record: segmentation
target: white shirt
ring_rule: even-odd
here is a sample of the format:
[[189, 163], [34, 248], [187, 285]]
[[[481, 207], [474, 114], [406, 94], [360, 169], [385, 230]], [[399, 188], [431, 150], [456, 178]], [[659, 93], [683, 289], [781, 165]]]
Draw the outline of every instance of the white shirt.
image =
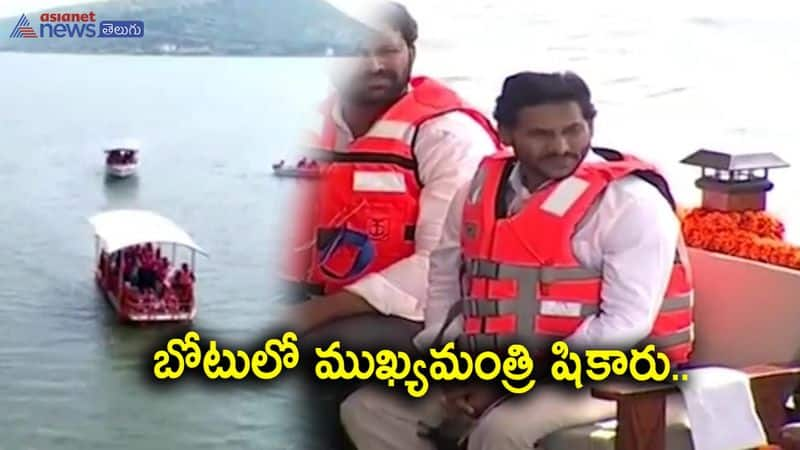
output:
[[[430, 253], [439, 241], [448, 207], [456, 190], [471, 179], [483, 157], [496, 152], [494, 142], [481, 125], [463, 112], [451, 112], [426, 121], [418, 128], [414, 150], [418, 165], [418, 172], [423, 185], [420, 197], [420, 212], [416, 223], [415, 242], [415, 253], [378, 272], [374, 272], [343, 288], [362, 297], [374, 308], [384, 314], [397, 316], [415, 321], [423, 321], [428, 277]], [[346, 146], [354, 140], [352, 134], [342, 117], [339, 106], [333, 108], [332, 118], [337, 128], [337, 151], [346, 151]]]
[[[588, 268], [603, 272], [601, 313], [583, 321], [577, 330], [565, 340], [571, 348], [596, 348], [634, 345], [649, 335], [662, 302], [670, 278], [680, 234], [680, 223], [669, 204], [654, 186], [635, 176], [629, 176], [611, 183], [578, 228], [572, 240], [572, 248], [577, 260]], [[461, 256], [460, 239], [463, 206], [470, 188], [468, 182], [458, 190], [451, 204], [444, 227], [441, 241], [430, 257], [431, 263], [427, 307], [425, 313], [425, 328], [415, 338], [415, 344], [422, 349], [430, 345], [444, 323], [447, 314], [453, 304], [460, 299], [459, 270]], [[508, 213], [518, 211], [531, 194], [523, 185], [516, 167], [511, 173], [509, 184], [514, 196]], [[444, 335], [445, 342], [456, 338], [463, 326], [462, 318], [457, 318], [448, 328]], [[598, 155], [590, 152], [585, 161], [603, 160]]]

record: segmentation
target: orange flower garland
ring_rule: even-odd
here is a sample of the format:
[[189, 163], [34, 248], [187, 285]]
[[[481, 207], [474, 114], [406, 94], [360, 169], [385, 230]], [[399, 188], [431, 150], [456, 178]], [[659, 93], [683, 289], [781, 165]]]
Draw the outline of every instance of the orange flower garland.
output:
[[696, 208], [689, 210], [679, 210], [683, 233], [688, 246], [790, 268], [800, 270], [800, 246], [795, 246], [783, 241], [785, 228], [779, 219], [764, 211], [727, 212]]

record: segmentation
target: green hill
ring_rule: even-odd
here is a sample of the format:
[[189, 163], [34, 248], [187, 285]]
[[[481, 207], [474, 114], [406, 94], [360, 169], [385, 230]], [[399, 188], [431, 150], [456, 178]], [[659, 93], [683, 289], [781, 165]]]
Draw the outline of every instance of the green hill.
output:
[[9, 35], [20, 18], [16, 17], [0, 20], [0, 51], [39, 52], [57, 53], [211, 55], [276, 56], [319, 56], [332, 52], [336, 55], [352, 54], [354, 43], [364, 27], [323, 0], [113, 0], [108, 2], [51, 9], [25, 13], [38, 35], [40, 12], [95, 12], [98, 27], [101, 20], [140, 20], [144, 22], [144, 36], [140, 38], [114, 38], [110, 39], [68, 38], [11, 39]]

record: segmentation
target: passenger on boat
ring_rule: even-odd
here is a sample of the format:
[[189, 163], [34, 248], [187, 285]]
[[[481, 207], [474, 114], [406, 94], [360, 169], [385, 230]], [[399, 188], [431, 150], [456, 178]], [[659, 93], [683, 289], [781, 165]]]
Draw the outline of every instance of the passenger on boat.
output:
[[127, 261], [123, 264], [123, 281], [136, 285], [138, 279], [139, 265], [138, 259], [132, 256], [130, 256]]
[[140, 261], [140, 265], [138, 269], [138, 281], [137, 286], [141, 289], [155, 289], [158, 278], [155, 256], [151, 246], [150, 246], [149, 242], [142, 251], [139, 261]]
[[99, 257], [98, 264], [98, 270], [102, 271], [106, 270], [106, 264], [107, 256], [106, 251], [102, 250]]
[[155, 253], [152, 244], [152, 243], [147, 242], [141, 250], [141, 252], [140, 257], [145, 258], [151, 258], [155, 256]]
[[172, 285], [180, 300], [184, 302], [189, 302], [193, 300], [193, 291], [192, 287], [195, 280], [194, 273], [189, 268], [187, 263], [181, 263], [181, 269], [175, 272], [171, 285]]
[[167, 279], [169, 268], [169, 261], [167, 257], [161, 257], [158, 261], [156, 269], [157, 274], [157, 278], [163, 282]]
[[[692, 324], [691, 285], [679, 255], [683, 253], [680, 226], [666, 180], [649, 164], [625, 154], [591, 147], [595, 111], [587, 85], [575, 74], [548, 74], [523, 72], [506, 79], [494, 111], [504, 143], [512, 147], [515, 153], [486, 157], [473, 181], [459, 189], [449, 210], [440, 243], [431, 255], [431, 270], [425, 330], [415, 340], [422, 350], [457, 338], [466, 351], [499, 350], [517, 337], [527, 344], [531, 354], [547, 354], [551, 340], [565, 339], [571, 352], [597, 348], [627, 349], [645, 340], [655, 343], [676, 365], [687, 361], [692, 345], [691, 333], [685, 332]], [[501, 403], [504, 393], [492, 385], [475, 383], [464, 386], [445, 385], [442, 391], [431, 390], [419, 403], [405, 402], [380, 389], [362, 388], [342, 404], [341, 419], [357, 449], [433, 449], [432, 442], [417, 436], [419, 420], [436, 427], [449, 410], [478, 421], [468, 440], [468, 450], [529, 450], [542, 438], [559, 429], [616, 417], [616, 402], [592, 398], [590, 389], [575, 390], [543, 382], [550, 364], [537, 364], [543, 376], [531, 375], [538, 383], [530, 393]], [[495, 284], [497, 272], [521, 286], [546, 273], [554, 277], [547, 294], [526, 294]], [[500, 322], [491, 313], [461, 317], [463, 295], [515, 319]], [[603, 286], [595, 292], [580, 288], [583, 281]], [[493, 335], [484, 334], [484, 325], [494, 317]], [[681, 412], [677, 404], [668, 406], [669, 414]], [[559, 270], [573, 277], [559, 282]], [[533, 341], [524, 336], [533, 327]], [[504, 220], [514, 214], [514, 223]], [[475, 345], [482, 342], [501, 345]]]
[[[469, 179], [482, 158], [501, 149], [500, 141], [488, 118], [460, 98], [452, 89], [429, 77], [411, 76], [416, 53], [417, 23], [403, 5], [393, 2], [381, 3], [364, 19], [380, 32], [367, 36], [361, 44], [364, 57], [344, 63], [332, 81], [337, 91], [320, 106], [324, 118], [322, 127], [314, 132], [311, 146], [328, 152], [364, 155], [362, 159], [339, 161], [321, 180], [332, 188], [306, 193], [308, 197], [298, 203], [297, 231], [283, 275], [299, 291], [289, 294], [301, 303], [290, 308], [292, 328], [301, 334], [308, 349], [339, 338], [347, 349], [385, 347], [409, 350], [411, 337], [422, 328], [430, 251], [439, 239], [446, 209], [457, 187]], [[331, 422], [338, 422], [338, 403], [352, 388], [342, 386], [333, 403], [322, 405], [315, 399], [314, 408], [326, 411]], [[329, 224], [346, 214], [350, 228], [332, 232]], [[308, 245], [318, 236], [324, 237], [314, 245]]]
[[297, 163], [296, 167], [299, 168], [305, 168], [308, 163], [307, 159], [308, 158], [304, 157]]
[[195, 276], [193, 272], [189, 268], [187, 263], [182, 263], [181, 268], [179, 275], [179, 283], [185, 286], [191, 286], [195, 281]]

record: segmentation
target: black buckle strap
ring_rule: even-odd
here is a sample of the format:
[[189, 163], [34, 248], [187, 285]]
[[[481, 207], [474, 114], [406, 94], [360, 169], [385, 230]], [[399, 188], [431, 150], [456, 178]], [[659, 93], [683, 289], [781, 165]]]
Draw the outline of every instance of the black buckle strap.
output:
[[482, 260], [475, 260], [470, 262], [469, 272], [471, 276], [483, 278], [498, 279], [499, 275], [499, 264], [490, 261]]
[[322, 250], [327, 247], [331, 240], [335, 238], [336, 234], [339, 230], [331, 228], [321, 228], [317, 230], [316, 246], [318, 250]]
[[416, 227], [415, 225], [406, 225], [404, 229], [404, 240], [409, 241], [414, 241], [415, 239]]

